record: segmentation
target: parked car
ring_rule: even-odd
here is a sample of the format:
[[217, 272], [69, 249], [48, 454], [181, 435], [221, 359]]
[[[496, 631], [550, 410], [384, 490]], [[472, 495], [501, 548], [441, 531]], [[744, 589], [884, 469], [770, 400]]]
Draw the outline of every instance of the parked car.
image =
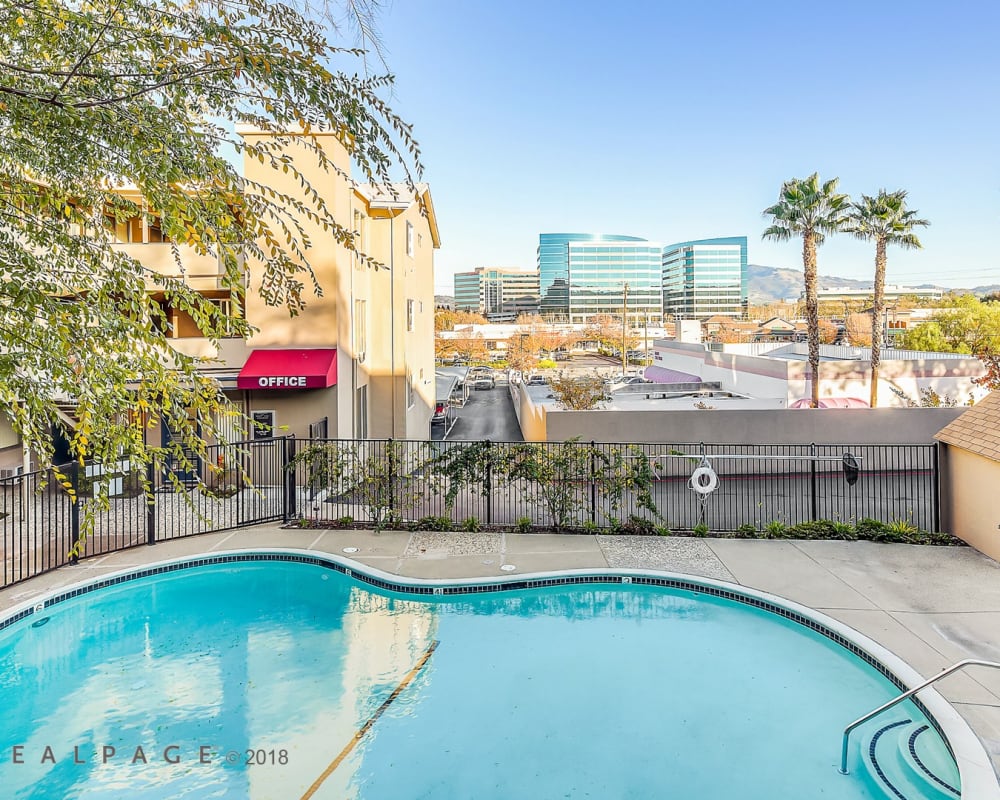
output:
[[531, 386], [546, 386], [548, 382], [544, 376], [539, 374], [535, 374], [530, 376], [526, 382], [526, 385]]
[[554, 361], [566, 361], [570, 360], [570, 353], [563, 351], [556, 351], [554, 354]]
[[448, 403], [444, 401], [438, 401], [436, 403], [434, 412], [432, 416], [432, 423], [444, 423], [447, 419]]
[[472, 382], [472, 387], [477, 390], [489, 389], [493, 389], [495, 385], [495, 378], [492, 373], [478, 373], [475, 377], [471, 378]]

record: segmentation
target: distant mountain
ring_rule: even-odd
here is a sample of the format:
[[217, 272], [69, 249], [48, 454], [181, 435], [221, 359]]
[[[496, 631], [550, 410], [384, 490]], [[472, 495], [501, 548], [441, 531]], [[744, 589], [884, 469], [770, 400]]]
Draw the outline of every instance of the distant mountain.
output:
[[[750, 304], [761, 304], [799, 297], [803, 290], [803, 273], [797, 270], [748, 264], [748, 296]], [[872, 289], [872, 281], [820, 275], [818, 279], [819, 288], [824, 289], [843, 287], [857, 289]], [[995, 286], [983, 286], [968, 290], [953, 290], [957, 291], [968, 291], [977, 295], [982, 295], [1000, 288]], [[933, 288], [946, 289], [933, 284], [922, 284], [912, 288]]]

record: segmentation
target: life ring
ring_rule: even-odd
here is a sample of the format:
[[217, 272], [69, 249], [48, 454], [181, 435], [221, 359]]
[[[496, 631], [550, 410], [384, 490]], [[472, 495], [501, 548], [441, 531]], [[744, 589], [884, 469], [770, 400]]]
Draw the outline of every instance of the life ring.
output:
[[718, 486], [718, 477], [711, 466], [700, 466], [692, 473], [689, 483], [690, 488], [699, 494], [704, 495], [712, 494]]

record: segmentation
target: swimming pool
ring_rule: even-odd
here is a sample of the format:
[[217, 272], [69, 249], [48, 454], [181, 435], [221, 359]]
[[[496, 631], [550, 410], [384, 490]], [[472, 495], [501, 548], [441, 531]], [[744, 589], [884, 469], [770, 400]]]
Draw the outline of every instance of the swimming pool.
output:
[[886, 673], [846, 649], [839, 633], [752, 593], [735, 593], [723, 584], [646, 573], [574, 575], [455, 585], [401, 584], [388, 576], [373, 577], [316, 554], [269, 552], [184, 560], [110, 579], [53, 597], [0, 630], [0, 741], [4, 746], [0, 782], [11, 797], [150, 798], [650, 798], [945, 798], [958, 796], [959, 772], [933, 721], [911, 702], [896, 707], [854, 733], [849, 777], [837, 773], [841, 732], [846, 724], [900, 691]]

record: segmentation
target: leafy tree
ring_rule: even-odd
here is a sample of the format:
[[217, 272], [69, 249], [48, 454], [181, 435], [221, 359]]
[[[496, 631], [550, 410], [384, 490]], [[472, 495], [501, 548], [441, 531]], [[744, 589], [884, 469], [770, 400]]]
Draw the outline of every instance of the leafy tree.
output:
[[871, 334], [872, 328], [870, 320], [866, 314], [860, 313], [851, 313], [846, 316], [845, 325], [846, 334], [850, 344], [854, 346], [866, 347], [871, 345]]
[[838, 179], [832, 179], [821, 184], [817, 172], [804, 179], [793, 178], [782, 185], [778, 201], [763, 212], [765, 217], [770, 217], [772, 224], [764, 231], [763, 238], [784, 242], [796, 237], [802, 237], [803, 249], [804, 284], [808, 333], [809, 363], [811, 375], [812, 407], [819, 408], [819, 347], [820, 343], [817, 286], [818, 277], [816, 251], [828, 235], [843, 229], [850, 200], [847, 195], [837, 193]]
[[906, 205], [906, 190], [891, 192], [881, 189], [876, 196], [861, 195], [861, 200], [852, 204], [846, 230], [859, 239], [874, 240], [876, 249], [871, 330], [871, 360], [870, 404], [873, 408], [877, 406], [878, 386], [884, 305], [884, 291], [888, 244], [892, 244], [908, 249], [915, 249], [923, 247], [914, 232], [915, 228], [929, 225], [928, 221], [916, 217], [917, 211], [908, 209]]
[[561, 373], [550, 381], [550, 387], [554, 397], [562, 408], [573, 410], [587, 410], [600, 408], [602, 403], [608, 399], [603, 379], [597, 375], [570, 377]]
[[[355, 249], [355, 234], [287, 158], [288, 147], [310, 150], [331, 173], [339, 171], [324, 156], [314, 132], [330, 130], [340, 137], [368, 182], [388, 183], [400, 166], [409, 181], [420, 172], [419, 155], [409, 129], [380, 96], [391, 90], [392, 76], [365, 76], [363, 52], [330, 43], [341, 40], [328, 25], [284, 4], [260, 0], [72, 2], [65, 0], [25, 0], [0, 9], [0, 356], [0, 407], [30, 448], [46, 460], [52, 453], [50, 424], [64, 428], [73, 458], [112, 462], [127, 459], [137, 468], [174, 457], [182, 464], [205, 452], [203, 438], [220, 434], [220, 420], [235, 414], [214, 382], [198, 374], [198, 362], [170, 347], [167, 307], [187, 313], [210, 341], [251, 332], [237, 310], [231, 316], [182, 281], [147, 269], [116, 244], [113, 229], [132, 222], [152, 228], [175, 248], [175, 261], [187, 250], [220, 260], [220, 285], [240, 307], [248, 289], [296, 314], [310, 291], [319, 292], [309, 266], [309, 242], [298, 221], [308, 219], [328, 233], [329, 245]], [[296, 178], [303, 190], [294, 197], [242, 177], [225, 156], [234, 152]], [[146, 424], [166, 423], [175, 434], [167, 450], [145, 444]], [[57, 411], [57, 402], [68, 397], [76, 403], [76, 426], [70, 430]], [[240, 124], [275, 135], [247, 141], [232, 132]], [[251, 288], [244, 283], [245, 263], [262, 265]]]
[[468, 333], [451, 339], [451, 348], [453, 353], [469, 361], [484, 361], [488, 359], [488, 352], [483, 334], [478, 332], [473, 334]]
[[453, 331], [457, 325], [487, 324], [487, 319], [482, 315], [474, 312], [458, 311], [447, 309], [438, 309], [435, 313], [435, 331]]
[[830, 321], [822, 318], [818, 323], [819, 333], [819, 339], [822, 344], [831, 344], [835, 342], [838, 336], [839, 331], [836, 325]]
[[[623, 343], [622, 321], [610, 315], [597, 315], [590, 322], [583, 335], [590, 340], [597, 341], [601, 347], [610, 350], [620, 350]], [[624, 344], [626, 349], [633, 349], [638, 345], [639, 337], [626, 330]]]
[[970, 294], [951, 299], [951, 307], [945, 308], [931, 316], [929, 320], [906, 331], [900, 339], [903, 346], [912, 349], [961, 353], [983, 356], [1000, 353], [1000, 305], [981, 302]]

